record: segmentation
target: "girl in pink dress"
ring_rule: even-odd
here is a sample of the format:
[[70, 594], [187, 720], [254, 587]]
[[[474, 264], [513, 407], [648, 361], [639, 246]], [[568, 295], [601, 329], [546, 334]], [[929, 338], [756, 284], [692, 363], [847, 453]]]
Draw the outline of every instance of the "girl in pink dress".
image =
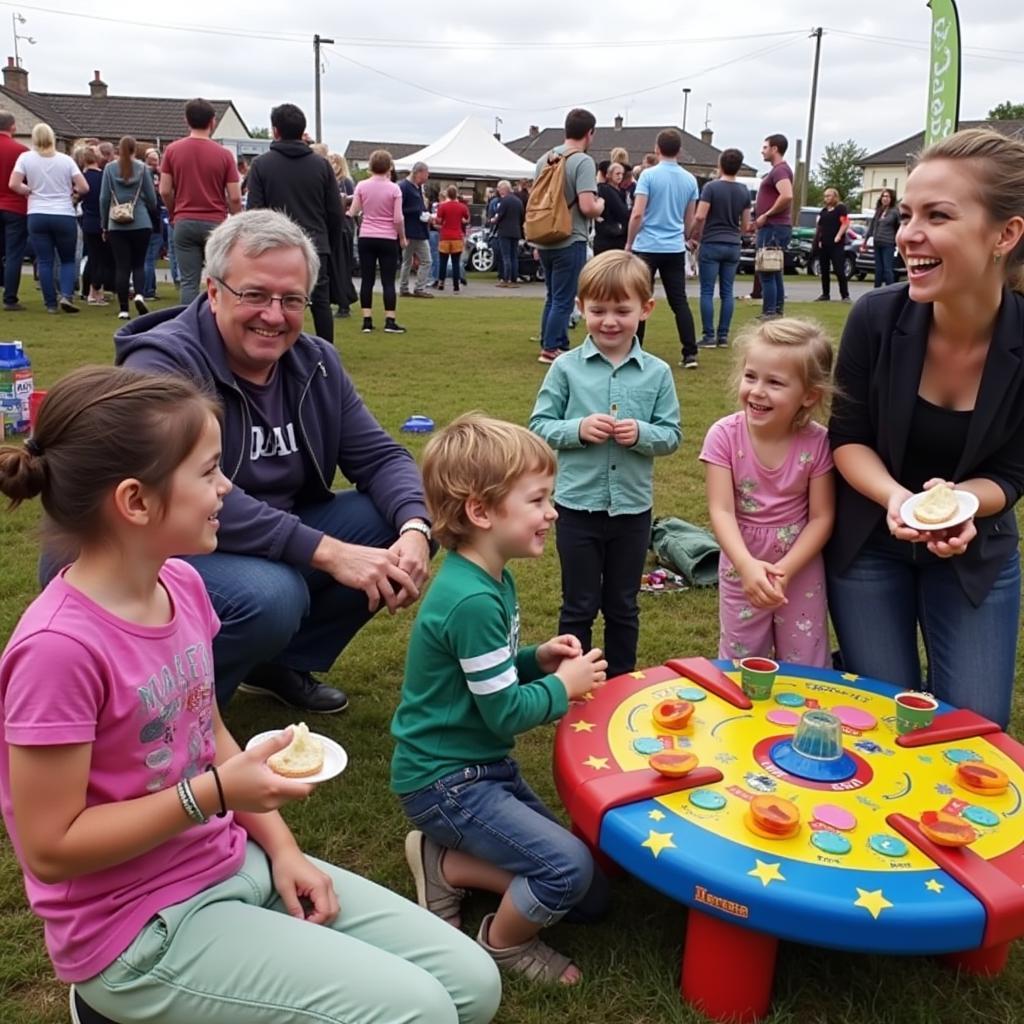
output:
[[787, 317], [757, 325], [737, 339], [740, 411], [717, 421], [708, 431], [699, 459], [706, 464], [706, 483], [711, 524], [722, 549], [719, 568], [720, 657], [737, 659], [757, 655], [818, 667], [827, 666], [829, 652], [824, 568], [821, 552], [831, 533], [834, 513], [834, 488], [827, 430], [811, 416], [823, 413], [831, 390], [832, 344], [817, 324]]

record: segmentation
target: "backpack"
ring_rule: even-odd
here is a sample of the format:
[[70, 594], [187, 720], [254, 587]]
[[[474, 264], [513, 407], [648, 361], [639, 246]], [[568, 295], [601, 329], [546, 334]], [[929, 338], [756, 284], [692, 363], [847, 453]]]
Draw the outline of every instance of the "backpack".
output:
[[550, 152], [547, 157], [548, 163], [537, 178], [530, 192], [526, 207], [524, 230], [527, 241], [540, 245], [552, 245], [566, 240], [572, 235], [572, 222], [570, 207], [565, 198], [565, 185], [567, 156]]

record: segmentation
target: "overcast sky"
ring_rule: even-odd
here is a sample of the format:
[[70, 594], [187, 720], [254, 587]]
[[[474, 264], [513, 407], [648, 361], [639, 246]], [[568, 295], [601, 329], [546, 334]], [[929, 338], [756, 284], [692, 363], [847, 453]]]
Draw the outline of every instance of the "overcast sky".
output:
[[[83, 92], [97, 68], [113, 94], [232, 98], [249, 126], [268, 125], [270, 106], [285, 100], [298, 103], [313, 123], [313, 33], [336, 40], [323, 51], [324, 140], [340, 151], [350, 138], [428, 143], [468, 114], [476, 114], [508, 140], [526, 134], [529, 125], [559, 125], [570, 106], [585, 105], [606, 125], [619, 113], [631, 126], [682, 122], [684, 86], [690, 88], [686, 129], [697, 134], [708, 118], [717, 146], [738, 145], [756, 165], [763, 135], [780, 130], [794, 140], [806, 136], [815, 26], [824, 27], [814, 146], [815, 158], [827, 142], [851, 138], [874, 151], [924, 127], [931, 13], [923, 0], [780, 0], [736, 0], [700, 5], [679, 0], [564, 0], [539, 4], [491, 3], [448, 5], [371, 0], [223, 3], [177, 0], [170, 4], [127, 5], [121, 0], [95, 0], [73, 7], [65, 0], [0, 5], [0, 30], [13, 54], [12, 12], [26, 17], [17, 30], [37, 42], [19, 41], [19, 53], [35, 90]], [[1024, 101], [1024, 6], [1004, 0], [962, 0], [962, 118], [978, 118], [1002, 100]]]

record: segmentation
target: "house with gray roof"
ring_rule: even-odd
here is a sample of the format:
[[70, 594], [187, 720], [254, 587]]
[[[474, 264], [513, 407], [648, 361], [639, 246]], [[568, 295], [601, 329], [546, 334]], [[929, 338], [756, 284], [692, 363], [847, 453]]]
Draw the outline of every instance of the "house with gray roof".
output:
[[[15, 136], [27, 143], [33, 126], [41, 120], [51, 125], [56, 135], [58, 148], [69, 153], [75, 141], [90, 137], [116, 142], [122, 135], [131, 135], [144, 146], [163, 147], [189, 133], [184, 116], [185, 99], [110, 95], [108, 86], [97, 69], [86, 94], [36, 92], [29, 89], [28, 71], [8, 56], [7, 66], [3, 68], [3, 84], [0, 88], [0, 104], [15, 116]], [[214, 139], [249, 139], [251, 134], [231, 100], [210, 100], [216, 112]]]
[[368, 168], [369, 158], [374, 150], [382, 149], [388, 151], [394, 160], [399, 159], [423, 148], [428, 143], [405, 143], [383, 142], [360, 140], [350, 140], [347, 145], [343, 154], [351, 173]]
[[[867, 156], [860, 165], [863, 171], [862, 208], [864, 212], [874, 211], [881, 189], [889, 188], [894, 191], [898, 200], [918, 154], [923, 150], [925, 134], [923, 130]], [[960, 129], [985, 127], [993, 129], [1011, 137], [1024, 138], [1024, 120], [962, 120], [959, 124]]]

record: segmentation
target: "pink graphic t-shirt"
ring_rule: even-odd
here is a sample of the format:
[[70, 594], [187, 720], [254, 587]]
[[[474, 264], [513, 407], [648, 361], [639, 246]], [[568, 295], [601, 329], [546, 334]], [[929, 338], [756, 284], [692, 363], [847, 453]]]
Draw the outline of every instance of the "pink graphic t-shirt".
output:
[[57, 576], [24, 613], [0, 660], [0, 708], [4, 727], [0, 742], [0, 810], [24, 871], [25, 888], [33, 910], [44, 922], [46, 943], [58, 977], [65, 982], [88, 980], [120, 955], [154, 914], [203, 890], [236, 872], [243, 861], [246, 835], [231, 814], [188, 829], [151, 850], [122, 864], [55, 884], [41, 883], [25, 867], [11, 805], [8, 746], [93, 745], [86, 800], [88, 806], [133, 799], [176, 785], [180, 779], [201, 773], [214, 757], [214, 677], [211, 642], [220, 626], [198, 573], [184, 561], [169, 560], [159, 575], [172, 603], [173, 617], [165, 626], [147, 627], [120, 620]]

